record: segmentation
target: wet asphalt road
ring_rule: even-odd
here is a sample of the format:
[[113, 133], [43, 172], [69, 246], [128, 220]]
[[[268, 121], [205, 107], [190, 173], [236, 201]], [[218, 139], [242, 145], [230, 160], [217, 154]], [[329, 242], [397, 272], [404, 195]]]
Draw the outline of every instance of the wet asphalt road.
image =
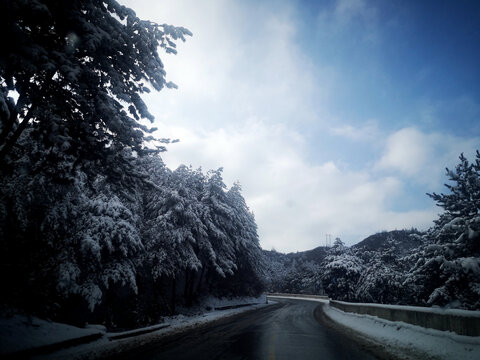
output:
[[329, 360], [338, 359], [359, 360], [376, 359], [371, 355], [347, 338], [325, 326], [315, 319], [314, 312], [319, 303], [307, 301], [290, 299], [274, 299], [279, 304], [246, 313], [208, 327], [192, 330], [166, 342], [149, 345], [121, 355], [117, 359], [202, 360], [214, 360], [218, 359], [241, 360], [303, 360], [318, 359]]

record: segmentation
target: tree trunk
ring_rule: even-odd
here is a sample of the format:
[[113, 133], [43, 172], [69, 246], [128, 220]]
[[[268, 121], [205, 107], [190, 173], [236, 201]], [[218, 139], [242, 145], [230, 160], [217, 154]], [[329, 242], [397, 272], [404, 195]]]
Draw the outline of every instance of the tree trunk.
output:
[[195, 281], [195, 271], [193, 271], [192, 274], [190, 281], [188, 292], [188, 301], [187, 306], [191, 306], [193, 303], [193, 292]]
[[186, 303], [188, 302], [188, 297], [189, 279], [189, 269], [185, 270], [185, 277], [184, 292], [183, 292], [185, 304]]
[[196, 291], [197, 296], [200, 292], [202, 283], [205, 270], [205, 266], [202, 266], [202, 268], [198, 282], [196, 290]]
[[171, 305], [171, 311], [172, 315], [175, 314], [176, 290], [176, 280], [174, 277], [172, 280], [172, 288]]

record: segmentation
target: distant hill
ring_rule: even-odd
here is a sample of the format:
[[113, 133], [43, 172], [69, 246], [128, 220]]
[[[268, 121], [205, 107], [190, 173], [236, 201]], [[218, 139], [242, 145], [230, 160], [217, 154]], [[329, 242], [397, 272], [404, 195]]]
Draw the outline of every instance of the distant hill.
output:
[[305, 251], [288, 253], [287, 254], [283, 253], [273, 250], [263, 250], [264, 255], [267, 261], [268, 262], [272, 262], [282, 264], [286, 267], [289, 267], [297, 263], [312, 262], [318, 265], [322, 264], [323, 260], [324, 260], [328, 250], [328, 247], [320, 246], [313, 249]]
[[322, 272], [322, 264], [326, 256], [328, 248], [324, 247], [318, 247], [311, 250], [293, 253], [284, 254], [273, 250], [269, 251], [263, 250], [266, 266], [266, 271], [267, 289], [271, 292], [323, 294], [323, 290], [320, 286], [320, 276]]
[[[390, 245], [389, 240], [393, 240], [399, 248], [403, 249], [406, 251], [418, 247], [422, 242], [420, 238], [419, 238], [423, 233], [415, 229], [410, 230], [401, 230], [385, 231], [370, 236], [350, 247], [356, 251], [377, 251], [384, 250]], [[313, 249], [299, 252], [294, 252], [285, 254], [274, 250], [263, 250], [264, 254], [268, 259], [289, 263], [293, 260], [308, 261], [312, 261], [320, 265], [326, 257], [329, 247], [320, 246]]]
[[[310, 250], [286, 254], [275, 251], [263, 251], [266, 265], [267, 285], [268, 290], [274, 292], [318, 293], [319, 294], [323, 293], [322, 278], [328, 264], [328, 258], [330, 247], [320, 246]], [[377, 258], [388, 252], [393, 254], [397, 259], [408, 254], [414, 249], [418, 248], [422, 243], [421, 237], [422, 233], [414, 229], [410, 230], [398, 230], [381, 232], [370, 236], [358, 243], [346, 249], [347, 253], [359, 259], [361, 265], [366, 267], [371, 260]]]
[[364, 251], [377, 251], [386, 250], [387, 248], [392, 246], [392, 242], [394, 242], [397, 249], [403, 254], [407, 253], [410, 250], [416, 248], [422, 244], [422, 241], [420, 237], [422, 233], [415, 229], [410, 230], [398, 230], [381, 232], [370, 236], [358, 243], [352, 246], [352, 248], [356, 253]]

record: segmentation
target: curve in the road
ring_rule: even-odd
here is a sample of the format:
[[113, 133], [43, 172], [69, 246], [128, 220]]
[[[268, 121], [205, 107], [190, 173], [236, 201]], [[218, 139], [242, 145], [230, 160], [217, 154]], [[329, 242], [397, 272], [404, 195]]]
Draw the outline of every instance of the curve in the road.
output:
[[367, 360], [376, 358], [359, 346], [341, 334], [331, 330], [316, 320], [314, 314], [318, 304], [314, 302], [294, 299], [276, 299], [278, 304], [247, 313], [219, 324], [192, 330], [169, 341], [149, 345], [131, 352], [121, 354], [117, 359], [133, 358], [137, 359], [180, 360], [214, 360], [218, 359], [239, 360], [255, 360], [259, 359], [272, 360], [299, 360], [322, 359], [326, 360], [343, 359]]

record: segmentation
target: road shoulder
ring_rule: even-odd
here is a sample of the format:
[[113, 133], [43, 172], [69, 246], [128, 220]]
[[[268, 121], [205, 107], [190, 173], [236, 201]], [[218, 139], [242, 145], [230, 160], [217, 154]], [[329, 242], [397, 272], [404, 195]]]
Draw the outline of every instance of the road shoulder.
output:
[[377, 356], [384, 359], [441, 359], [474, 360], [480, 358], [480, 337], [463, 336], [450, 332], [424, 328], [399, 321], [395, 322], [364, 314], [347, 313], [327, 305], [318, 308], [318, 318], [333, 329], [340, 331], [352, 339], [361, 343]]
[[274, 307], [279, 305], [272, 302], [268, 304], [259, 304], [209, 313], [194, 317], [185, 317], [179, 321], [173, 322], [170, 326], [159, 329], [155, 331], [128, 338], [113, 339], [109, 340], [107, 336], [93, 343], [78, 346], [62, 350], [45, 355], [34, 356], [35, 359], [49, 359], [54, 358], [60, 360], [65, 359], [113, 359], [125, 357], [130, 359], [136, 349], [147, 347], [151, 345], [157, 346], [162, 343], [168, 343], [193, 331], [201, 331], [220, 324], [233, 320], [237, 317], [243, 316], [247, 313], [267, 307]]

